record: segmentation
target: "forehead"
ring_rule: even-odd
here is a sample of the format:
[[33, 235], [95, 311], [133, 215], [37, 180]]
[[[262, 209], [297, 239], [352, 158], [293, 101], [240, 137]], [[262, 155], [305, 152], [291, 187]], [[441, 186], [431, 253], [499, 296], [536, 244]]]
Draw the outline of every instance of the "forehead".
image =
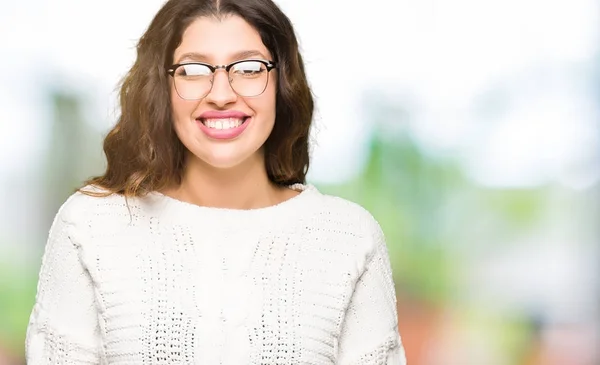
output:
[[[174, 53], [173, 61], [177, 62], [182, 61], [182, 56], [189, 54], [195, 54], [195, 56], [185, 58], [193, 58], [195, 60], [219, 64], [235, 61], [236, 56], [245, 52], [252, 51], [258, 51], [265, 58], [271, 59], [270, 53], [263, 43], [259, 33], [248, 23], [242, 18], [236, 15], [230, 15], [218, 19], [214, 17], [201, 17], [193, 21], [184, 32], [181, 43]], [[257, 54], [257, 58], [263, 58]]]

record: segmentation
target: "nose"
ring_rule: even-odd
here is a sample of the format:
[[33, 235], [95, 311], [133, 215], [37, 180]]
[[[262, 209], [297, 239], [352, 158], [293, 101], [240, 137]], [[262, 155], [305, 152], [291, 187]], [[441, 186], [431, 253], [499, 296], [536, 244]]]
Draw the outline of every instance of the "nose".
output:
[[216, 70], [213, 79], [212, 83], [212, 87], [210, 91], [204, 99], [208, 102], [217, 105], [218, 107], [222, 107], [230, 103], [234, 103], [237, 99], [237, 94], [233, 90], [229, 82], [229, 75], [227, 71], [223, 70]]

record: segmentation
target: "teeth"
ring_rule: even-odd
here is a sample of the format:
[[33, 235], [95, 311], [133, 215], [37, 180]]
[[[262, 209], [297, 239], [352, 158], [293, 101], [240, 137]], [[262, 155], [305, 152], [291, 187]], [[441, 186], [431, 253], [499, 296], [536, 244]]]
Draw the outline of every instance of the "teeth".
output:
[[204, 125], [205, 125], [210, 128], [217, 129], [227, 129], [236, 128], [240, 126], [243, 122], [243, 119], [235, 118], [225, 118], [223, 119], [207, 119], [203, 121]]

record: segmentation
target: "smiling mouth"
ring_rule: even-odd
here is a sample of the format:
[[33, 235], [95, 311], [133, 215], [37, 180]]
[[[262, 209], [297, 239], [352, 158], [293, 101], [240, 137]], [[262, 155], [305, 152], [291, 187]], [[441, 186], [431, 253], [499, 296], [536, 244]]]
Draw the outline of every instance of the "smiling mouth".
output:
[[247, 121], [251, 117], [246, 117], [242, 118], [202, 118], [196, 119], [199, 121], [205, 126], [212, 129], [224, 130], [238, 128]]

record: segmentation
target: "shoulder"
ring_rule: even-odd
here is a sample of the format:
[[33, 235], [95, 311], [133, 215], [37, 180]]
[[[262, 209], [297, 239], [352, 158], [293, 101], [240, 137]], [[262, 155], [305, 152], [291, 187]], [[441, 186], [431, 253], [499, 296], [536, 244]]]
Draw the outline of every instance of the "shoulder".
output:
[[356, 237], [367, 244], [373, 249], [377, 241], [384, 240], [383, 232], [379, 223], [370, 211], [361, 205], [353, 201], [338, 196], [326, 194], [321, 192], [314, 187], [310, 187], [314, 191], [313, 198], [313, 210], [315, 214], [315, 222], [324, 229], [335, 230], [345, 232], [347, 235]]
[[118, 194], [104, 195], [108, 192], [98, 187], [88, 185], [77, 191], [68, 197], [58, 210], [54, 221], [60, 221], [68, 225], [75, 226], [83, 226], [90, 225], [92, 222], [97, 223], [101, 223], [111, 216], [120, 215], [127, 212], [127, 204], [124, 197]]
[[363, 272], [374, 257], [387, 257], [387, 244], [381, 226], [371, 212], [357, 202], [337, 196], [323, 193], [311, 186], [309, 214], [302, 220], [306, 225], [304, 229], [314, 236], [317, 242], [317, 250], [325, 249], [331, 254], [337, 254], [336, 260], [332, 259], [327, 262], [350, 262], [351, 267], [355, 268], [358, 274]]
[[369, 232], [375, 229], [375, 230], [380, 229], [379, 223], [375, 218], [370, 211], [358, 203], [348, 199], [333, 195], [323, 193], [313, 186], [309, 187], [314, 191], [314, 209], [320, 213], [324, 217], [336, 217], [335, 221], [340, 221], [351, 225], [365, 229]]

